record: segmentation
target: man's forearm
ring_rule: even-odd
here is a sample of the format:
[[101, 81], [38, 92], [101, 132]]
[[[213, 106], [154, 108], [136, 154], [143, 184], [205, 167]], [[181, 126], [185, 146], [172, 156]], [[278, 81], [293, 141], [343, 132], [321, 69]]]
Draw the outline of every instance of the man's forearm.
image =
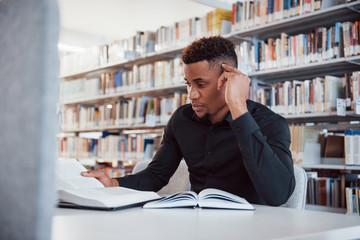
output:
[[290, 142], [290, 135], [283, 122], [278, 122], [276, 127], [274, 126], [269, 126], [269, 128], [274, 127], [275, 129], [269, 136], [264, 136], [261, 131], [255, 120], [251, 116], [249, 112], [232, 123], [232, 127], [238, 141], [240, 150], [243, 156], [244, 165], [259, 195], [270, 205], [280, 205], [285, 202], [291, 194], [295, 185], [292, 160], [290, 151], [288, 149]]

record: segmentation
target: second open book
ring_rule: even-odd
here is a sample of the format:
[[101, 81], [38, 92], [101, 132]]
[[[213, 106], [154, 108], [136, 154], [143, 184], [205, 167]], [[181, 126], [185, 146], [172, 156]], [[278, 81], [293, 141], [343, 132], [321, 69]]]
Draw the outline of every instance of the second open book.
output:
[[159, 200], [146, 203], [142, 208], [163, 208], [186, 207], [190, 207], [213, 208], [232, 209], [247, 210], [255, 210], [253, 206], [243, 198], [238, 196], [218, 189], [209, 188], [201, 191], [198, 195], [192, 191], [188, 191], [176, 193], [164, 198]]
[[194, 206], [206, 208], [220, 208], [233, 209], [254, 210], [254, 207], [243, 198], [221, 190], [208, 188], [202, 191], [198, 195], [191, 191], [181, 192], [162, 198], [157, 193], [150, 191], [140, 191], [122, 187], [116, 187], [106, 188], [96, 179], [81, 176], [81, 172], [86, 170], [79, 162], [74, 159], [69, 159], [65, 160], [58, 160], [56, 170], [57, 181], [58, 205], [61, 206], [83, 208], [103, 209], [110, 210], [132, 206], [143, 205], [145, 202], [144, 208], [162, 208], [185, 207], [192, 207]]

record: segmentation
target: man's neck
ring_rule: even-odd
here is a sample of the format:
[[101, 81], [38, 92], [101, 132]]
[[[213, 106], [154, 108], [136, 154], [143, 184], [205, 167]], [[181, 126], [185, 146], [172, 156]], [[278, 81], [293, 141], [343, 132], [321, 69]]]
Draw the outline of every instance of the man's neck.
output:
[[229, 111], [229, 109], [227, 105], [225, 104], [223, 108], [222, 108], [214, 115], [209, 118], [209, 120], [213, 125], [223, 120], [227, 115]]

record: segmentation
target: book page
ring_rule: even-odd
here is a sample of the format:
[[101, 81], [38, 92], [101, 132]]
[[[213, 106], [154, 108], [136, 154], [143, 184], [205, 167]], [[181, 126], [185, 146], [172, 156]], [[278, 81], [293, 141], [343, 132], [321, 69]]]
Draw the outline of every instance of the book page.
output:
[[196, 206], [197, 204], [197, 195], [195, 192], [189, 191], [185, 191], [183, 192], [179, 192], [168, 196], [164, 198], [157, 201], [151, 202], [148, 203], [143, 206], [143, 208], [164, 208], [183, 207], [187, 207]]
[[61, 160], [57, 160], [56, 165], [56, 190], [65, 189], [69, 189], [92, 188], [104, 188], [103, 184], [95, 178], [85, 177], [81, 176], [81, 172], [88, 170], [75, 159], [63, 159]]
[[254, 210], [254, 207], [243, 198], [225, 191], [224, 191], [217, 189], [209, 188], [200, 192], [198, 198], [198, 204], [200, 207], [211, 208], [218, 208], [239, 209], [243, 209]]

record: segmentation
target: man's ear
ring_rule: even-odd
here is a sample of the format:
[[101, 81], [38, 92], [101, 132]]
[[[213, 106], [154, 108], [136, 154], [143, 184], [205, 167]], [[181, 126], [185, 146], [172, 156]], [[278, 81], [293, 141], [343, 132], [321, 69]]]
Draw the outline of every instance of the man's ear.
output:
[[225, 74], [221, 74], [217, 81], [217, 90], [220, 91], [223, 89], [225, 82], [226, 84], [227, 78], [223, 75]]

